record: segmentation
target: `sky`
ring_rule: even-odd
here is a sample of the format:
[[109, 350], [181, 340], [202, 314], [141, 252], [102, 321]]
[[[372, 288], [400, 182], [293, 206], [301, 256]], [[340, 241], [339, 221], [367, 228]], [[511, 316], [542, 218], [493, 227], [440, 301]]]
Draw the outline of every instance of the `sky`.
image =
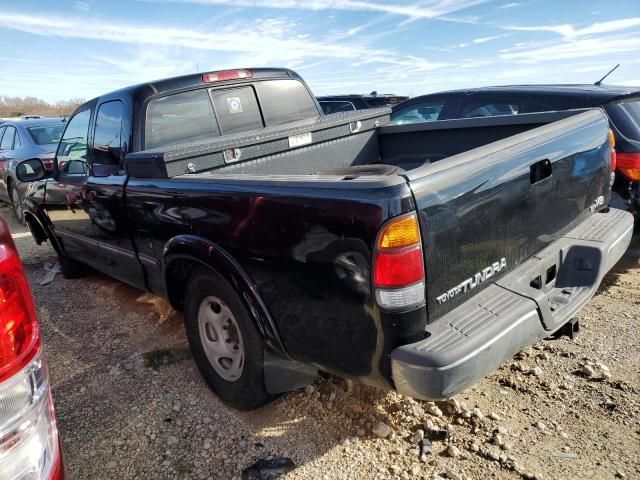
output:
[[607, 83], [640, 86], [640, 0], [595, 1], [545, 0], [126, 0], [0, 0], [0, 95], [39, 97], [51, 102], [73, 98], [91, 98], [127, 85], [188, 73], [247, 67], [288, 67], [300, 73], [315, 94], [366, 93], [373, 91], [411, 96], [449, 89], [524, 83], [593, 83], [619, 62], [622, 66], [607, 79]]

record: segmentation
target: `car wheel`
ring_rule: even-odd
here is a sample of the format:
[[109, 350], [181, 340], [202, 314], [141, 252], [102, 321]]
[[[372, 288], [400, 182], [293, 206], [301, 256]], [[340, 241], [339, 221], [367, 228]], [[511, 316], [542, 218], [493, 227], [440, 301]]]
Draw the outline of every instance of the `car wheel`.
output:
[[194, 271], [187, 285], [185, 300], [185, 323], [188, 340], [195, 362], [208, 385], [225, 403], [242, 410], [251, 410], [264, 405], [274, 397], [266, 391], [264, 379], [264, 347], [262, 338], [241, 300], [227, 281], [214, 271], [202, 267]]
[[14, 213], [15, 216], [19, 223], [24, 225], [25, 221], [23, 208], [22, 201], [19, 194], [18, 190], [13, 183], [10, 186], [10, 198]]

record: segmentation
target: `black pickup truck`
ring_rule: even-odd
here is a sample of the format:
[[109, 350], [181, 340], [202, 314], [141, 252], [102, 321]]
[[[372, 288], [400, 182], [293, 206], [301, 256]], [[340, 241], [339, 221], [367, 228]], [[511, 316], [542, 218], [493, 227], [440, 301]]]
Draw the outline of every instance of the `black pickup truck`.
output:
[[561, 329], [595, 292], [602, 278], [623, 254], [632, 238], [632, 215], [610, 208], [611, 140], [606, 116], [598, 109], [444, 121], [411, 125], [389, 125], [389, 108], [323, 115], [303, 81], [291, 71], [273, 69], [206, 73], [135, 86], [97, 98], [80, 107], [69, 121], [50, 174], [34, 159], [17, 167], [22, 181], [39, 180], [26, 200], [25, 217], [36, 242], [50, 241], [68, 277], [79, 274], [87, 266], [166, 298], [185, 315], [186, 332], [196, 363], [209, 385], [227, 402], [243, 410], [258, 407], [277, 394], [310, 383], [319, 370], [425, 399], [446, 399], [476, 382], [522, 348]]

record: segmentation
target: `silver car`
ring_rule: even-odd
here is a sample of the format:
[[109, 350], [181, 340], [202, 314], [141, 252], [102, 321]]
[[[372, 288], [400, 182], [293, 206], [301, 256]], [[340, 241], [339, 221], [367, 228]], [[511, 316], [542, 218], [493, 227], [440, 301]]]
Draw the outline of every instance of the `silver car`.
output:
[[0, 199], [12, 205], [16, 217], [20, 222], [24, 221], [22, 207], [22, 202], [28, 185], [17, 180], [15, 173], [15, 168], [17, 164], [24, 160], [35, 158], [41, 159], [46, 169], [51, 169], [59, 140], [66, 124], [64, 119], [58, 118], [19, 120], [1, 123], [0, 128]]

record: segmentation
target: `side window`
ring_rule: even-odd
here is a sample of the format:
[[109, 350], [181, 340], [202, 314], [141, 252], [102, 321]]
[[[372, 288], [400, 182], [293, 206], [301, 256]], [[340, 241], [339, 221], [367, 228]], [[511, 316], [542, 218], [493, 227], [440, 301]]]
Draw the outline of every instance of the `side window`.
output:
[[92, 167], [94, 176], [107, 176], [115, 173], [118, 169], [120, 163], [121, 153], [121, 130], [123, 110], [123, 105], [121, 101], [112, 101], [101, 104], [97, 112], [95, 129], [94, 133]]
[[325, 114], [330, 114], [334, 113], [352, 111], [356, 110], [354, 106], [351, 102], [345, 101], [321, 101], [320, 104], [322, 109]]
[[4, 134], [0, 143], [0, 150], [12, 150], [13, 148], [14, 142], [15, 128], [12, 126], [7, 126]]
[[220, 128], [221, 134], [231, 134], [264, 127], [256, 96], [252, 87], [241, 87], [237, 88], [220, 90], [211, 90], [210, 93]]
[[76, 114], [69, 122], [58, 147], [57, 155], [58, 167], [63, 174], [84, 175], [88, 175], [87, 154], [88, 145], [87, 139], [91, 113], [91, 109], [86, 109]]
[[517, 114], [522, 112], [521, 102], [517, 100], [477, 99], [471, 99], [462, 102], [459, 117], [463, 118], [484, 117], [488, 116], [509, 115]]
[[17, 149], [21, 148], [21, 143], [19, 131], [16, 129], [15, 133], [14, 142], [14, 150]]
[[145, 129], [145, 148], [150, 149], [162, 147], [219, 136], [220, 132], [213, 111], [210, 99], [206, 89], [199, 89], [158, 98], [151, 101], [147, 107]]
[[444, 107], [444, 101], [428, 101], [411, 105], [393, 112], [391, 116], [392, 124], [397, 124], [397, 125], [417, 123], [436, 121], [440, 116]]
[[1, 144], [1, 143], [5, 129], [7, 128], [3, 126], [0, 126], [0, 146]]

